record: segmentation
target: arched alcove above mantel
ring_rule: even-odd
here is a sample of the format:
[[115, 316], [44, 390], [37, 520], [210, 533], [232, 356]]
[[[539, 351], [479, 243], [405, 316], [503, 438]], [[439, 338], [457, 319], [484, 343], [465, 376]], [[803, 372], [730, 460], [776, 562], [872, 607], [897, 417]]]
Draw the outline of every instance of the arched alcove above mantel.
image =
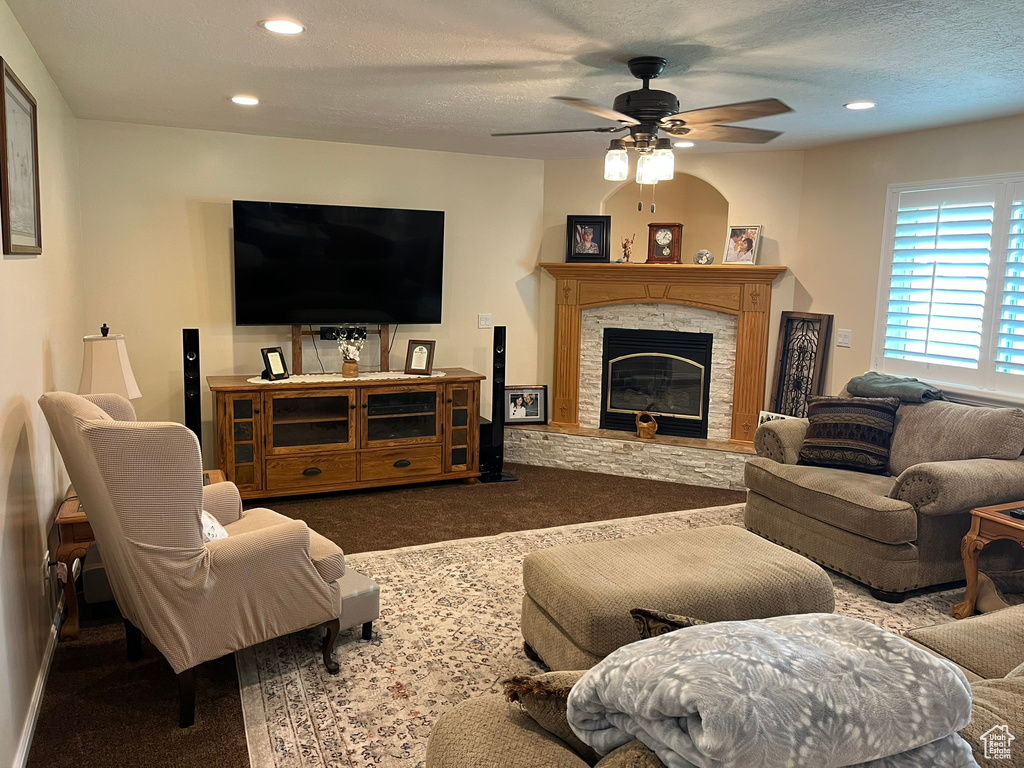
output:
[[[715, 187], [697, 176], [678, 172], [673, 179], [642, 188], [633, 181], [625, 182], [608, 196], [602, 204], [603, 214], [611, 216], [611, 256], [614, 261], [621, 256], [620, 245], [624, 239], [634, 237], [631, 262], [642, 262], [646, 260], [648, 239], [648, 224], [654, 222], [676, 222], [684, 224], [681, 256], [683, 263], [691, 263], [695, 253], [702, 249], [710, 250], [718, 263], [723, 256], [728, 230], [729, 202]], [[652, 192], [657, 212], [651, 213]], [[642, 202], [642, 210], [638, 210], [638, 202]]]

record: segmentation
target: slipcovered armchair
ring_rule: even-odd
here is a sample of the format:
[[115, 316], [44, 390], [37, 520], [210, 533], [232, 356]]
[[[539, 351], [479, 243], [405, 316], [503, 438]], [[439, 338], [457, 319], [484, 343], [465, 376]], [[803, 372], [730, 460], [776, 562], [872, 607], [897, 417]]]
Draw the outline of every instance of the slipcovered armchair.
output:
[[[118, 395], [81, 396], [57, 392], [43, 395], [39, 401], [102, 551], [111, 588], [125, 621], [129, 660], [140, 659], [142, 633], [165, 657], [179, 678], [181, 727], [194, 722], [194, 668], [201, 663], [278, 636], [320, 625], [326, 632], [322, 650], [324, 663], [332, 675], [340, 669], [331, 654], [341, 626], [343, 602], [347, 629], [362, 621], [365, 639], [377, 614], [379, 592], [372, 581], [346, 568], [342, 550], [304, 524], [263, 508], [243, 512], [238, 491], [231, 482], [203, 486], [200, 446], [194, 434], [178, 423], [137, 423], [131, 403]], [[205, 509], [225, 527], [228, 537], [204, 543], [200, 513]]]
[[[901, 601], [911, 590], [965, 579], [960, 549], [962, 538], [969, 531], [971, 508], [1024, 499], [1024, 410], [1013, 408], [982, 408], [942, 401], [900, 404], [895, 415], [887, 474], [881, 475], [830, 467], [797, 464], [808, 423], [805, 418], [765, 422], [755, 433], [756, 456], [744, 467], [748, 494], [744, 517], [746, 528], [867, 585], [878, 600]], [[1020, 568], [1020, 547], [998, 541], [983, 552], [987, 567], [997, 569]]]

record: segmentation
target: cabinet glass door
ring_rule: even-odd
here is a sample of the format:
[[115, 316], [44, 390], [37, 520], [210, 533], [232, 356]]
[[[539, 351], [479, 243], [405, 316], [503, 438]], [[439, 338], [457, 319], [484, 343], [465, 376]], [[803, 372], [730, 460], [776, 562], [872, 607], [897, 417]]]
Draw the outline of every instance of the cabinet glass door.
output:
[[364, 390], [363, 405], [366, 420], [365, 445], [369, 447], [378, 446], [439, 442], [441, 438], [441, 397], [444, 387], [439, 385], [434, 387], [423, 387], [409, 388], [397, 387], [377, 388]]
[[472, 423], [471, 414], [477, 411], [475, 388], [467, 384], [447, 384], [446, 392], [445, 472], [456, 472], [477, 469], [476, 447], [477, 443], [471, 431]]
[[222, 429], [220, 439], [226, 439], [223, 455], [226, 460], [225, 474], [241, 490], [258, 490], [262, 488], [263, 454], [260, 406], [262, 396], [258, 393], [225, 395], [221, 402], [223, 410], [218, 416], [228, 427], [228, 434], [224, 435]]
[[265, 393], [266, 405], [269, 411], [267, 443], [267, 454], [276, 455], [307, 452], [325, 448], [338, 449], [355, 448], [354, 412], [355, 408], [354, 389], [338, 390], [318, 390], [295, 392]]

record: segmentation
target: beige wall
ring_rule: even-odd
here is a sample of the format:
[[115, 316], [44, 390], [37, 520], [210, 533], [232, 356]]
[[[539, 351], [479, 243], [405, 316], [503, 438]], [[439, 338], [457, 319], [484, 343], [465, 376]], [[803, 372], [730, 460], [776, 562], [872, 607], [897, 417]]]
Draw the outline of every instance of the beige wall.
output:
[[[509, 326], [509, 377], [527, 384], [536, 379], [536, 324], [539, 278], [534, 269], [539, 247], [544, 165], [538, 161], [353, 145], [80, 120], [79, 129], [82, 177], [89, 185], [82, 206], [85, 253], [91, 268], [84, 277], [88, 326], [98, 328], [103, 321], [124, 335], [143, 398], [135, 402], [141, 418], [182, 421], [181, 328], [199, 327], [203, 375], [257, 373], [263, 368], [259, 348], [278, 345], [290, 350], [288, 327], [235, 327], [232, 313], [231, 200], [244, 199], [445, 210], [446, 215], [443, 323], [435, 326], [401, 326], [392, 350], [391, 367], [403, 367], [408, 338], [437, 339], [435, 367], [462, 366], [485, 374], [490, 368], [491, 331], [477, 329], [477, 313], [492, 313], [493, 324]], [[204, 460], [209, 467], [216, 463], [210, 394], [204, 389]], [[341, 370], [336, 345], [318, 343], [327, 370]], [[319, 369], [308, 341], [303, 364], [307, 373]]]
[[[708, 155], [688, 155], [676, 152], [676, 174], [689, 174], [711, 185], [729, 201], [729, 224], [763, 224], [762, 239], [758, 253], [758, 263], [791, 266], [797, 250], [803, 175], [803, 152], [773, 152]], [[544, 194], [544, 229], [541, 253], [543, 261], [564, 262], [566, 215], [602, 213], [604, 204], [620, 187], [639, 189], [633, 180], [618, 184], [604, 181], [602, 159], [596, 155], [593, 159], [549, 161], [545, 163]], [[554, 279], [544, 272], [541, 294], [539, 361], [542, 382], [550, 385], [553, 371]], [[788, 271], [773, 284], [770, 361], [774, 361], [774, 348], [780, 311], [791, 308], [794, 278]], [[646, 253], [646, 232], [638, 234], [633, 252]], [[719, 243], [713, 250], [719, 263], [728, 233], [723, 229]], [[624, 235], [612, 217], [612, 244], [619, 243]], [[684, 256], [693, 252], [684, 232]], [[770, 362], [766, 387], [770, 385], [774, 362]]]
[[49, 545], [54, 555], [54, 543], [47, 540], [56, 504], [64, 489], [62, 466], [36, 401], [45, 390], [76, 387], [81, 366], [82, 302], [79, 262], [79, 222], [75, 122], [67, 106], [5, 2], [0, 0], [0, 54], [38, 101], [43, 254], [34, 258], [3, 257], [0, 261], [0, 354], [4, 369], [0, 381], [0, 627], [0, 669], [4, 670], [0, 710], [0, 765], [15, 765], [20, 758], [37, 684], [49, 661], [46, 651], [51, 635], [54, 605], [42, 591], [42, 558]]
[[852, 329], [852, 348], [831, 348], [830, 378], [826, 380], [826, 392], [838, 392], [850, 378], [872, 368], [871, 351], [877, 296], [887, 185], [894, 184], [1024, 171], [1024, 117], [1015, 117], [834, 145], [805, 152], [804, 185], [800, 215], [799, 246], [786, 262], [795, 275], [794, 310], [835, 314], [835, 328]]

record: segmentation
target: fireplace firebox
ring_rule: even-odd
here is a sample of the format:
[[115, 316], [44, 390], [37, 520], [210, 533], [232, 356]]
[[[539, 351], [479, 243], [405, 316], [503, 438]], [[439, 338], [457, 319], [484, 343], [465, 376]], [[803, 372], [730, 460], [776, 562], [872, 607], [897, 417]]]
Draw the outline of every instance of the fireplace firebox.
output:
[[636, 414], [645, 411], [653, 414], [658, 423], [658, 434], [706, 439], [708, 432], [708, 412], [710, 389], [712, 334], [608, 328], [604, 331], [600, 428], [634, 432], [636, 428]]

